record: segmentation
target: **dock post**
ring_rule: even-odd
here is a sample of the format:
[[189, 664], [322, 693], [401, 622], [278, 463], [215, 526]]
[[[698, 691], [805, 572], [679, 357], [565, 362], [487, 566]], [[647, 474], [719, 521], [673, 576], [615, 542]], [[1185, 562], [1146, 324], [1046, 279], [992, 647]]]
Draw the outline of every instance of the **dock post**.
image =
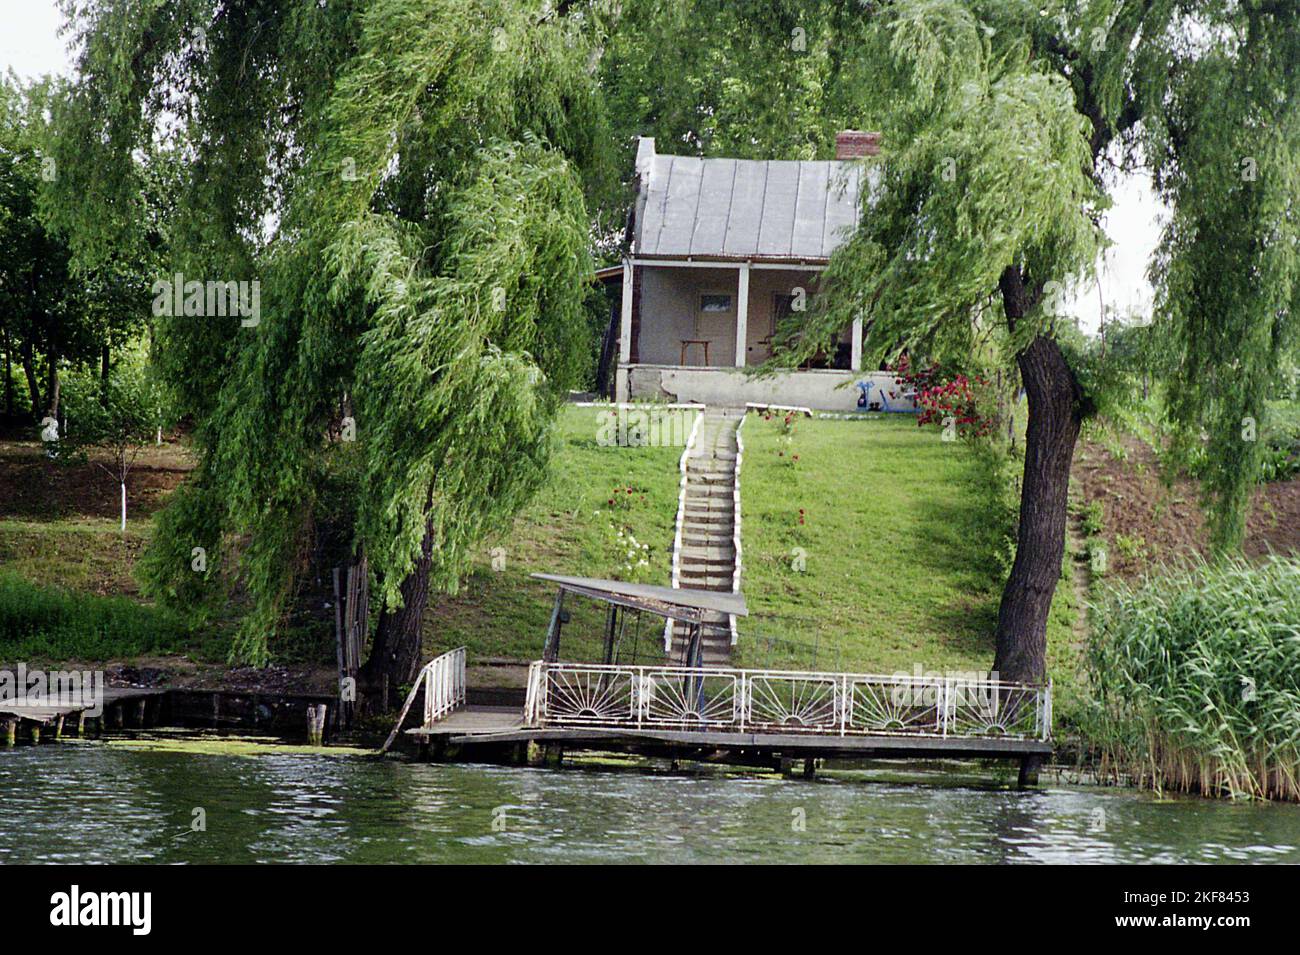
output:
[[141, 697], [136, 704], [136, 726], [143, 729], [146, 725], [147, 701], [147, 697]]
[[1041, 755], [1034, 754], [1022, 757], [1020, 763], [1017, 786], [1018, 789], [1025, 789], [1032, 786], [1037, 786], [1038, 782], [1039, 772], [1043, 759]]
[[86, 733], [86, 724], [87, 718], [85, 710], [80, 710], [77, 715], [77, 725], [75, 731], [76, 737], [84, 737]]
[[61, 739], [64, 726], [64, 715], [60, 714], [55, 719], [53, 731], [53, 739], [57, 741], [57, 740]]
[[803, 778], [808, 779], [814, 778], [816, 773], [816, 760], [812, 758], [808, 758], [803, 761]]
[[792, 777], [794, 773], [795, 760], [787, 756], [783, 755], [779, 757], [780, 763], [780, 772], [783, 777]]
[[30, 740], [33, 745], [38, 745], [41, 741], [41, 724], [35, 721], [31, 721], [30, 726]]
[[328, 707], [324, 704], [312, 704], [307, 707], [308, 739], [311, 746], [323, 746], [324, 728]]
[[563, 748], [558, 744], [546, 744], [544, 751], [544, 762], [547, 767], [554, 768], [561, 768], [563, 757]]
[[6, 746], [11, 747], [16, 745], [18, 721], [17, 717], [10, 717], [4, 720], [3, 727], [3, 731], [0, 735], [0, 740]]
[[518, 765], [534, 767], [542, 764], [542, 747], [534, 740], [530, 740], [517, 745], [515, 751], [515, 761]]

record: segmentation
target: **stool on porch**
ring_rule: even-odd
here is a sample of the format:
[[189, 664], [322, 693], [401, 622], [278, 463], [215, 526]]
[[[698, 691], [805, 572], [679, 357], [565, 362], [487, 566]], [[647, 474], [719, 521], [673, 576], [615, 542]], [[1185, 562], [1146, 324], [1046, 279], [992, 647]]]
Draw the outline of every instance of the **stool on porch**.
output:
[[700, 339], [682, 339], [680, 353], [679, 364], [685, 366], [688, 350], [690, 346], [694, 345], [702, 347], [704, 355], [704, 366], [710, 366], [709, 351], [710, 340]]

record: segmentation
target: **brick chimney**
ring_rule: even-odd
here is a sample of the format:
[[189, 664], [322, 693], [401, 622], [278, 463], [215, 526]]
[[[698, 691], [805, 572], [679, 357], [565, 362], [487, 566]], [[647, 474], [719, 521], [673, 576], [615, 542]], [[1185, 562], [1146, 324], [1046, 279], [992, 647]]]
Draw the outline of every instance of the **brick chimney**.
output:
[[836, 137], [836, 145], [835, 158], [839, 160], [851, 159], [877, 155], [879, 151], [880, 133], [854, 130], [845, 130], [838, 133]]

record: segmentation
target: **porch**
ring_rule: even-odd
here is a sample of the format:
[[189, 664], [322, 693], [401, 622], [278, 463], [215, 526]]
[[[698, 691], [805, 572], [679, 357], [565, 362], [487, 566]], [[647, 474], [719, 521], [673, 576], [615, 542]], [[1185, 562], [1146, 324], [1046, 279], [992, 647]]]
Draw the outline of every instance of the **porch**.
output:
[[745, 370], [771, 359], [775, 333], [782, 320], [810, 309], [817, 292], [823, 263], [791, 261], [658, 259], [627, 258], [621, 267], [622, 291], [614, 395], [619, 402], [641, 399], [699, 402], [712, 405], [743, 406], [747, 403], [796, 406], [835, 411], [915, 411], [915, 406], [891, 373], [862, 371], [862, 323], [857, 321], [843, 331], [832, 348], [800, 367], [757, 378]]

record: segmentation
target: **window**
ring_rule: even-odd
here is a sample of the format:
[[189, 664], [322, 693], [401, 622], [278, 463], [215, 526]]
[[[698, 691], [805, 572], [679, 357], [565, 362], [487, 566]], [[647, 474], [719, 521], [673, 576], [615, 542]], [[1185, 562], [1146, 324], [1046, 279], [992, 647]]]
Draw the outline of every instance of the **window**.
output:
[[702, 293], [700, 297], [700, 312], [707, 315], [720, 314], [729, 314], [733, 308], [733, 300], [730, 293]]

